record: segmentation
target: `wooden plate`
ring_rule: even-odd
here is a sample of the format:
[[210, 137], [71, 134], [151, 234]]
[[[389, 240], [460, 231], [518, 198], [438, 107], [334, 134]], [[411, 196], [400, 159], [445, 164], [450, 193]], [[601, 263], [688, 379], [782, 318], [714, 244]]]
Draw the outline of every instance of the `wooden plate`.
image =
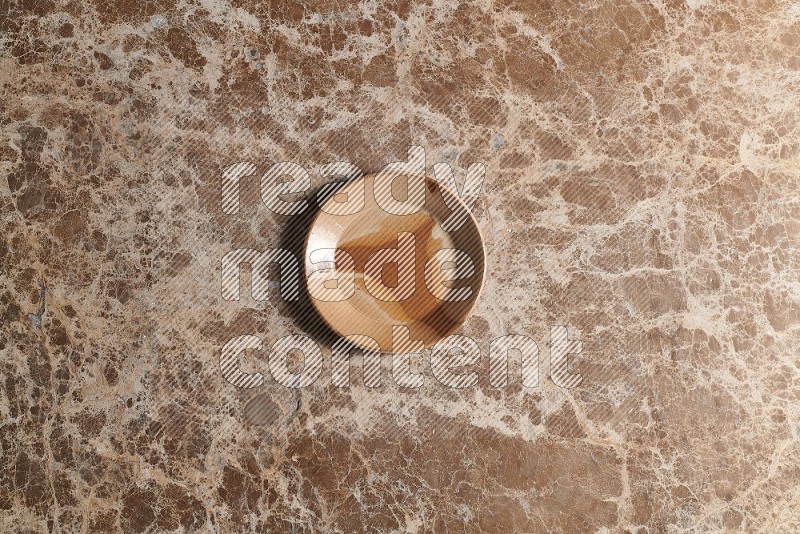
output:
[[311, 300], [322, 318], [335, 332], [363, 348], [374, 349], [376, 342], [382, 352], [402, 352], [411, 346], [401, 340], [420, 340], [426, 348], [456, 331], [463, 323], [476, 304], [485, 276], [485, 255], [482, 236], [475, 218], [456, 195], [434, 180], [426, 177], [386, 176], [380, 173], [351, 181], [326, 195], [323, 189], [320, 210], [310, 228], [305, 247], [305, 272]]

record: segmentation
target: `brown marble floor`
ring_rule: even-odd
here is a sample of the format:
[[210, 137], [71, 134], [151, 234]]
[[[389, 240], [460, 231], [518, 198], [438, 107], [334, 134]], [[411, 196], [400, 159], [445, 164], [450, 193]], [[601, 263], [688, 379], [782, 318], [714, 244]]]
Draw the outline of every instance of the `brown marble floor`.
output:
[[[726, 2], [696, 0], [478, 1], [459, 5], [441, 0], [335, 2], [3, 0], [0, 9], [0, 526], [3, 532], [770, 532], [800, 532], [800, 9], [789, 0]], [[428, 173], [436, 162], [450, 163], [459, 181], [473, 162], [486, 164], [485, 189], [474, 210], [486, 240], [487, 280], [475, 311], [459, 332], [478, 341], [482, 354], [478, 386], [462, 390], [443, 388], [426, 369], [423, 388], [365, 387], [358, 375], [349, 389], [332, 386], [328, 356], [322, 379], [296, 393], [269, 379], [254, 389], [237, 388], [222, 378], [220, 349], [232, 336], [258, 335], [267, 347], [286, 334], [311, 334], [329, 355], [329, 336], [315, 328], [308, 308], [284, 302], [273, 288], [267, 301], [225, 301], [220, 294], [219, 261], [231, 248], [292, 246], [306, 216], [276, 215], [259, 203], [257, 178], [242, 179], [240, 212], [226, 215], [220, 205], [220, 176], [230, 164], [250, 161], [262, 172], [275, 162], [292, 160], [309, 171], [314, 189], [324, 184], [320, 165], [347, 160], [368, 173], [405, 158], [410, 145], [425, 147]], [[535, 340], [546, 357], [551, 325], [566, 325], [584, 349], [571, 363], [584, 381], [573, 390], [556, 387], [543, 366], [539, 388], [523, 389], [517, 364], [506, 389], [488, 384], [487, 347], [499, 335], [524, 334]], [[242, 368], [267, 372], [266, 350], [244, 357]]]

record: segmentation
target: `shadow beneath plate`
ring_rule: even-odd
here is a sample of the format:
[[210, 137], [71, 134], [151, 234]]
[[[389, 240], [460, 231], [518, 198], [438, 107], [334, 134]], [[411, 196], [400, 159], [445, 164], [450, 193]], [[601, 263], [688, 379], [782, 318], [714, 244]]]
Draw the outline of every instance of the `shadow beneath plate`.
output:
[[317, 202], [319, 191], [326, 186], [330, 189], [330, 184], [326, 184], [314, 189], [305, 199], [310, 206], [301, 214], [291, 217], [283, 230], [278, 237], [278, 247], [290, 252], [297, 258], [300, 271], [300, 288], [298, 300], [292, 301], [285, 301], [286, 310], [290, 318], [302, 331], [316, 342], [329, 348], [339, 337], [325, 322], [321, 317], [314, 306], [307, 288], [305, 273], [305, 240], [319, 210]]

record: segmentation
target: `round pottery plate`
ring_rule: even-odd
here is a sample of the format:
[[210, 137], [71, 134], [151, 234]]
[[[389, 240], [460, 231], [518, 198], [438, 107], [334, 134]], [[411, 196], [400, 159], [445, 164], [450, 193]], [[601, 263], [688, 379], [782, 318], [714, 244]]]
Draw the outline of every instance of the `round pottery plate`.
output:
[[305, 247], [305, 273], [312, 302], [322, 318], [336, 333], [363, 348], [388, 352], [403, 352], [419, 348], [420, 341], [426, 348], [459, 329], [474, 307], [485, 279], [485, 255], [482, 238], [477, 222], [464, 203], [451, 191], [433, 179], [425, 177], [389, 176], [379, 173], [354, 180], [337, 189], [332, 184], [326, 200], [324, 190], [320, 209], [310, 228]]

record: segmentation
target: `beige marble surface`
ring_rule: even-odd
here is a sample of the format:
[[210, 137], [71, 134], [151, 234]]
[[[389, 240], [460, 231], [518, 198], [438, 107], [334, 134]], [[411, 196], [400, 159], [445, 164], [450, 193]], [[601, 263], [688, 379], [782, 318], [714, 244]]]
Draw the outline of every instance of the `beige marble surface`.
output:
[[[443, 0], [383, 2], [120, 1], [10, 0], [0, 9], [0, 530], [11, 532], [781, 532], [800, 532], [800, 9], [790, 1], [704, 1], [473, 2], [457, 6]], [[276, 215], [259, 204], [257, 179], [242, 180], [242, 209], [234, 216], [221, 212], [220, 172], [233, 163], [251, 160], [262, 172], [276, 161], [295, 161], [310, 171], [314, 187], [322, 186], [321, 164], [349, 160], [367, 173], [404, 158], [411, 144], [425, 147], [429, 171], [435, 162], [450, 163], [459, 180], [472, 162], [486, 164], [485, 190], [474, 212], [486, 237], [488, 277], [476, 310], [459, 333], [475, 338], [483, 353], [479, 386], [464, 390], [444, 389], [428, 372], [420, 389], [331, 385], [329, 365], [316, 384], [295, 393], [270, 380], [256, 389], [238, 389], [224, 380], [219, 369], [219, 350], [232, 335], [258, 335], [267, 347], [286, 334], [310, 334], [328, 351], [329, 340], [309, 326], [309, 309], [289, 306], [276, 293], [265, 302], [222, 300], [218, 261], [231, 248], [289, 246], [302, 218]], [[585, 380], [575, 389], [556, 388], [543, 367], [540, 388], [523, 391], [518, 367], [505, 390], [488, 385], [486, 359], [490, 341], [504, 334], [528, 334], [547, 355], [549, 327], [566, 324], [585, 349], [572, 363]], [[267, 350], [242, 361], [248, 370], [266, 370]], [[45, 308], [41, 310], [40, 279], [46, 281]]]

